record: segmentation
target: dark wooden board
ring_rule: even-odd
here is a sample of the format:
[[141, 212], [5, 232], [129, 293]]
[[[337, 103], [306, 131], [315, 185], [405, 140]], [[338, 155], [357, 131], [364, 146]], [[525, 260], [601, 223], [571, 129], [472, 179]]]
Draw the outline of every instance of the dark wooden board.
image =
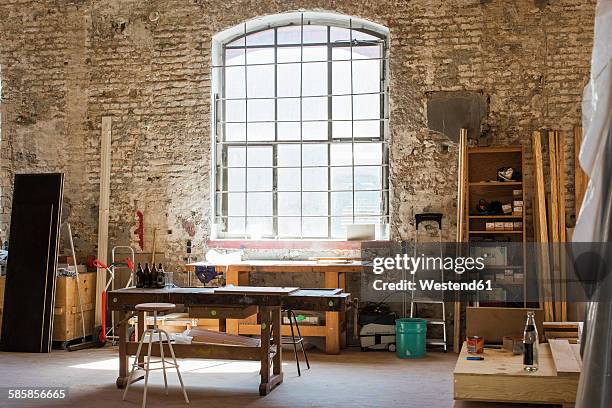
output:
[[51, 346], [55, 289], [55, 275], [57, 260], [57, 249], [63, 188], [63, 174], [43, 174], [15, 175], [10, 234], [2, 328], [2, 350], [18, 352], [50, 352]]
[[214, 288], [214, 293], [218, 294], [229, 293], [235, 293], [255, 295], [288, 295], [294, 293], [300, 289], [296, 287], [268, 287], [246, 286], [225, 286], [225, 287]]

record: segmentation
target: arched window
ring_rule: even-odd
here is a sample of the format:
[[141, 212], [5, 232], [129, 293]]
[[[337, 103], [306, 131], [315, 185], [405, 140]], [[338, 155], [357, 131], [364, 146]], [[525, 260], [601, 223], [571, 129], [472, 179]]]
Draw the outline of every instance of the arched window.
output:
[[213, 206], [217, 237], [252, 238], [309, 238], [314, 239], [345, 238], [347, 224], [388, 224], [388, 152], [387, 145], [388, 123], [388, 30], [384, 27], [361, 19], [330, 13], [296, 12], [270, 16], [250, 21], [216, 35], [213, 42], [213, 109], [214, 149]]

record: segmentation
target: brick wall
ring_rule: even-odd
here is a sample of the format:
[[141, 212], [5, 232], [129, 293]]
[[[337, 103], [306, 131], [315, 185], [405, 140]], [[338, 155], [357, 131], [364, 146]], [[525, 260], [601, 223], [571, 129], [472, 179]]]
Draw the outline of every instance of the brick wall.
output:
[[[110, 245], [136, 245], [136, 210], [145, 213], [145, 252], [151, 250], [153, 228], [158, 230], [157, 249], [166, 252], [175, 264], [184, 256], [185, 242], [194, 231], [195, 252], [202, 254], [209, 231], [209, 190], [211, 37], [216, 32], [258, 16], [302, 8], [335, 11], [372, 20], [390, 28], [392, 237], [410, 240], [414, 229], [410, 222], [415, 212], [441, 210], [451, 221], [455, 219], [456, 173], [456, 145], [444, 152], [439, 142], [445, 139], [426, 130], [426, 98], [427, 92], [460, 90], [481, 91], [490, 101], [486, 123], [496, 144], [523, 143], [527, 149], [527, 180], [531, 174], [530, 134], [533, 129], [545, 126], [561, 128], [566, 134], [568, 211], [573, 212], [573, 144], [570, 130], [580, 121], [581, 93], [589, 72], [595, 0], [555, 0], [543, 7], [541, 1], [464, 0], [362, 1], [236, 1], [54, 0], [43, 1], [5, 0], [0, 5], [0, 64], [2, 75], [2, 128], [0, 229], [7, 229], [11, 172], [40, 171], [66, 171], [65, 211], [74, 227], [77, 250], [82, 254], [95, 253], [99, 187], [100, 122], [103, 115], [113, 116]], [[444, 235], [454, 237], [452, 227]]]

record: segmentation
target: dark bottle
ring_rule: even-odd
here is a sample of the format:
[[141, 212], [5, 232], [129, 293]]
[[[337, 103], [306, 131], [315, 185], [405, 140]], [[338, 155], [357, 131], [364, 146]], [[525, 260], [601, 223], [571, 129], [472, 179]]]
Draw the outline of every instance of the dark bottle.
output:
[[165, 273], [164, 271], [161, 263], [159, 263], [157, 270], [157, 287], [160, 288], [164, 288], [165, 286]]
[[538, 348], [539, 342], [534, 313], [532, 310], [527, 313], [527, 319], [524, 334], [523, 342], [524, 346], [523, 367], [525, 371], [533, 372], [538, 370], [539, 363]]
[[157, 278], [158, 272], [155, 264], [153, 262], [151, 269], [151, 283], [150, 287], [153, 288], [157, 288]]
[[138, 263], [135, 277], [136, 281], [136, 287], [139, 288], [143, 288], [145, 283], [145, 279], [144, 272], [140, 263]]
[[150, 271], [148, 263], [145, 263], [144, 274], [145, 277], [144, 282], [144, 287], [146, 288], [150, 288], [151, 286], [151, 271]]

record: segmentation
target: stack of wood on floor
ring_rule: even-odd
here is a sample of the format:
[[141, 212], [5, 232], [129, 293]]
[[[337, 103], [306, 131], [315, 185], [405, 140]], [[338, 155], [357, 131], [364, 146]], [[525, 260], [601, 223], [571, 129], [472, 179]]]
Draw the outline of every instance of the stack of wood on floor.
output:
[[[567, 295], [566, 291], [567, 271], [567, 261], [564, 243], [567, 242], [565, 201], [566, 203], [566, 194], [564, 138], [562, 133], [556, 130], [535, 131], [532, 136], [535, 177], [534, 190], [534, 226], [536, 242], [543, 244], [538, 249], [539, 254], [538, 267], [540, 271], [541, 292], [541, 298], [546, 321], [567, 321]], [[548, 171], [548, 177], [544, 177], [546, 167]]]
[[[91, 335], [93, 331], [94, 320], [96, 278], [96, 272], [86, 273], [85, 267], [80, 265], [79, 268], [79, 285], [77, 286], [76, 277], [72, 276], [57, 276], [56, 281], [56, 286], [52, 340], [55, 342], [62, 342], [64, 347], [70, 341]], [[81, 307], [79, 303], [79, 293], [82, 305], [83, 313], [81, 316]], [[81, 288], [77, 295], [77, 287]], [[84, 318], [85, 324], [81, 324]]]

